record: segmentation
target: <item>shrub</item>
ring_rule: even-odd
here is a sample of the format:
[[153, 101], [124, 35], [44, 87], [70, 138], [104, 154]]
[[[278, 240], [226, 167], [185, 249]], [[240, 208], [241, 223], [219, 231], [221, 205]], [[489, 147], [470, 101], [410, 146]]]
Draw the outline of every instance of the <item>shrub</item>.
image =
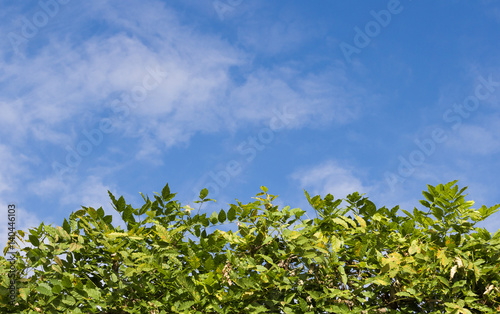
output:
[[[109, 192], [110, 198], [126, 224], [126, 230], [112, 226], [112, 215], [106, 215], [102, 208], [83, 207], [69, 216], [61, 226], [41, 225], [26, 232], [18, 231], [16, 245], [24, 254], [18, 256], [14, 265], [18, 275], [16, 279], [15, 303], [9, 303], [10, 262], [0, 256], [0, 308], [1, 312], [26, 313], [390, 313], [497, 313], [500, 309], [500, 230], [493, 234], [474, 225], [498, 211], [500, 206], [472, 208], [473, 202], [464, 200], [465, 187], [459, 190], [455, 180], [445, 185], [429, 186], [421, 203], [427, 210], [421, 211], [416, 208], [411, 212], [398, 208], [377, 208], [374, 203], [356, 192], [346, 197], [347, 207], [340, 207], [342, 201], [329, 194], [324, 197], [305, 195], [316, 213], [316, 218], [306, 220], [304, 210], [287, 206], [280, 209], [272, 203], [277, 196], [269, 194], [265, 186], [248, 205], [238, 202], [210, 215], [197, 213], [188, 205], [181, 207], [167, 185], [151, 200], [143, 195], [145, 204], [140, 208], [134, 208], [121, 197], [117, 199]], [[223, 231], [215, 228], [227, 223], [236, 223], [237, 231]], [[207, 189], [203, 189], [197, 202], [201, 205], [209, 201]]]

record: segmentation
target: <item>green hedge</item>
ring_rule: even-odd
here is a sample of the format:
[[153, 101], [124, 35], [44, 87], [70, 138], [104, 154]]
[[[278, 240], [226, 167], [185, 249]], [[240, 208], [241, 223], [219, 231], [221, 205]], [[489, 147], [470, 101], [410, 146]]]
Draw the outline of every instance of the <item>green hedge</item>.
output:
[[[9, 290], [10, 262], [0, 256], [0, 313], [421, 313], [499, 313], [500, 306], [500, 230], [493, 235], [474, 225], [499, 210], [500, 205], [472, 209], [473, 202], [464, 200], [464, 188], [459, 190], [454, 181], [445, 185], [429, 186], [422, 203], [426, 211], [380, 208], [357, 192], [346, 197], [346, 208], [330, 194], [324, 197], [305, 195], [317, 214], [314, 219], [306, 219], [304, 210], [287, 206], [281, 209], [272, 204], [276, 197], [263, 186], [253, 202], [244, 205], [238, 201], [226, 208], [208, 215], [176, 201], [167, 184], [160, 193], [155, 193], [153, 201], [143, 195], [145, 204], [140, 208], [134, 208], [121, 197], [117, 199], [109, 192], [111, 199], [126, 225], [126, 230], [112, 226], [112, 216], [105, 213], [103, 209], [85, 208], [72, 213], [62, 226], [41, 225], [26, 232], [18, 231], [16, 245], [20, 252], [14, 265], [17, 272], [14, 294]], [[219, 227], [229, 223], [237, 225], [237, 231], [221, 231]], [[208, 192], [205, 188], [200, 194], [199, 205], [212, 200], [207, 198]]]

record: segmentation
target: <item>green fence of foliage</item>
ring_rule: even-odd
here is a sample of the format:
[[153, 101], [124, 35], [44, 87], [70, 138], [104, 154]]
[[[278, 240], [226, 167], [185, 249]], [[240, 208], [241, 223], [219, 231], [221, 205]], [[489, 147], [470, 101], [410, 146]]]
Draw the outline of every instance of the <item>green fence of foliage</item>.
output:
[[[134, 208], [121, 197], [117, 199], [109, 192], [111, 199], [126, 225], [126, 230], [112, 226], [112, 217], [101, 209], [85, 208], [71, 214], [61, 226], [41, 225], [26, 232], [18, 231], [15, 247], [21, 252], [13, 264], [0, 256], [0, 313], [421, 313], [499, 313], [500, 306], [500, 230], [493, 235], [484, 228], [475, 227], [476, 223], [498, 211], [500, 206], [472, 208], [473, 202], [464, 200], [464, 188], [459, 189], [455, 181], [445, 185], [429, 186], [421, 203], [427, 209], [407, 211], [399, 208], [377, 208], [374, 203], [356, 192], [348, 196], [345, 207], [331, 195], [323, 197], [305, 195], [317, 214], [310, 220], [303, 209], [273, 206], [276, 196], [268, 194], [266, 186], [249, 204], [236, 203], [211, 214], [201, 214], [189, 206], [181, 206], [167, 185], [151, 200], [145, 196], [142, 208]], [[221, 224], [237, 224], [237, 231], [222, 231]], [[200, 194], [199, 205], [212, 200], [207, 198], [208, 192], [205, 188]]]

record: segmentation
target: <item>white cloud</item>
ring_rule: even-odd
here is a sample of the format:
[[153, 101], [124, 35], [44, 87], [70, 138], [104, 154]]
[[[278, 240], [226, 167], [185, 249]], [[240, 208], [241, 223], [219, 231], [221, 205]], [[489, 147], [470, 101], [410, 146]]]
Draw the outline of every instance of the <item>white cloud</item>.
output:
[[449, 147], [466, 154], [481, 155], [489, 155], [498, 153], [500, 150], [500, 119], [497, 117], [493, 119], [486, 119], [481, 125], [467, 124], [462, 125], [457, 131], [458, 132], [452, 134], [451, 138], [445, 144]]
[[15, 188], [20, 181], [26, 174], [26, 165], [30, 162], [30, 158], [23, 154], [18, 152], [14, 147], [8, 146], [0, 143], [0, 195], [5, 195], [5, 193], [16, 190]]
[[42, 220], [35, 213], [28, 211], [22, 207], [18, 207], [19, 204], [7, 202], [0, 200], [0, 205], [3, 210], [4, 208], [4, 214], [0, 215], [0, 249], [3, 255], [3, 250], [7, 243], [8, 239], [9, 227], [8, 223], [7, 206], [13, 204], [16, 206], [15, 211], [15, 222], [14, 226], [15, 230], [22, 230], [26, 232], [31, 228], [37, 227], [41, 224]]
[[316, 127], [332, 122], [340, 124], [353, 121], [360, 115], [362, 99], [366, 97], [366, 92], [359, 88], [354, 87], [340, 71], [328, 69], [319, 74], [303, 74], [290, 67], [283, 67], [267, 70], [259, 70], [249, 75], [246, 82], [242, 85], [235, 88], [231, 94], [229, 104], [240, 104], [232, 109], [234, 117], [239, 123], [244, 121], [256, 123], [268, 120], [272, 114], [273, 109], [279, 110], [287, 106], [295, 118], [286, 128]]
[[[74, 175], [67, 175], [64, 180], [55, 175], [47, 177], [46, 179], [39, 182], [32, 182], [28, 187], [28, 191], [43, 198], [49, 199], [57, 195], [59, 204], [65, 211], [50, 213], [51, 217], [46, 217], [49, 221], [46, 223], [55, 223], [59, 224], [64, 217], [69, 217], [69, 213], [82, 209], [82, 206], [87, 207], [92, 207], [96, 209], [102, 207], [107, 215], [111, 214], [113, 217], [113, 225], [116, 226], [120, 224], [123, 226], [121, 218], [119, 214], [113, 208], [107, 191], [110, 190], [115, 196], [120, 197], [114, 193], [115, 188], [104, 184], [102, 178], [96, 175], [91, 175], [83, 179]], [[63, 218], [56, 217], [57, 213], [62, 214]], [[102, 175], [107, 172], [101, 171]], [[52, 220], [57, 219], [57, 221]]]
[[[64, 39], [64, 33], [49, 35], [50, 45], [41, 46], [36, 54], [1, 62], [4, 71], [0, 78], [7, 83], [3, 103], [12, 103], [14, 95], [26, 90], [20, 106], [6, 110], [9, 123], [22, 120], [24, 127], [18, 133], [64, 147], [79, 136], [82, 130], [95, 125], [95, 117], [109, 111], [112, 102], [130, 93], [134, 87], [142, 84], [148, 68], [160, 67], [167, 74], [159, 87], [149, 92], [145, 101], [134, 106], [125, 120], [116, 122], [117, 131], [128, 137], [142, 137], [165, 144], [156, 146], [163, 148], [186, 142], [197, 132], [216, 132], [222, 130], [233, 130], [236, 124], [259, 123], [268, 119], [270, 109], [280, 109], [286, 104], [301, 118], [294, 121], [294, 127], [313, 126], [330, 121], [341, 123], [352, 120], [359, 115], [361, 101], [366, 93], [350, 83], [342, 72], [328, 69], [318, 74], [303, 74], [294, 69], [294, 65], [269, 69], [253, 68], [246, 73], [246, 83], [238, 87], [229, 74], [232, 67], [250, 63], [246, 53], [214, 35], [206, 34], [182, 25], [170, 10], [158, 1], [130, 11], [130, 1], [114, 4], [78, 5], [85, 19], [79, 18], [78, 23], [90, 23], [91, 19], [104, 20], [115, 33], [105, 33], [87, 38], [76, 44]], [[290, 36], [301, 31], [292, 27]]]
[[[316, 127], [330, 122], [345, 123], [358, 118], [366, 92], [352, 84], [343, 72], [334, 68], [323, 69], [316, 73], [302, 72], [299, 65], [292, 63], [266, 68], [254, 65], [249, 53], [219, 37], [182, 24], [171, 10], [160, 1], [152, 1], [137, 7], [137, 1], [110, 1], [106, 2], [72, 4], [59, 13], [57, 20], [68, 21], [74, 18], [77, 25], [69, 29], [48, 28], [29, 41], [24, 54], [0, 59], [0, 77], [2, 93], [0, 97], [0, 134], [14, 134], [5, 140], [7, 145], [0, 145], [0, 191], [18, 190], [20, 178], [13, 178], [16, 173], [30, 173], [33, 167], [30, 162], [42, 166], [51, 165], [46, 156], [34, 155], [26, 160], [15, 154], [11, 148], [18, 144], [35, 143], [41, 146], [49, 144], [62, 151], [67, 144], [73, 147], [81, 140], [81, 132], [97, 126], [96, 119], [109, 116], [112, 102], [130, 93], [134, 87], [142, 85], [149, 68], [159, 68], [167, 74], [159, 87], [148, 92], [146, 100], [130, 109], [130, 114], [122, 120], [116, 122], [114, 135], [134, 139], [143, 144], [135, 156], [139, 159], [154, 159], [171, 146], [189, 143], [190, 138], [201, 131], [206, 133], [246, 128], [250, 124], [268, 123], [274, 109], [281, 111], [287, 106], [296, 117], [287, 128]], [[62, 195], [60, 201], [70, 211], [79, 209], [81, 205], [110, 208], [107, 191], [112, 189], [103, 183], [102, 177], [92, 176], [81, 178], [68, 174], [66, 182], [51, 175], [31, 178], [22, 183], [34, 194], [45, 198]], [[275, 26], [269, 43], [286, 33], [286, 38], [270, 50], [283, 49], [297, 44], [294, 34], [305, 40], [300, 28], [281, 24]], [[328, 184], [334, 189], [356, 191], [358, 181], [352, 178], [343, 185]], [[106, 24], [106, 31], [89, 34], [84, 29], [96, 22]], [[233, 67], [243, 71], [243, 84], [231, 77]], [[78, 19], [72, 14], [79, 11]], [[118, 115], [112, 113], [110, 119]]]
[[344, 198], [349, 194], [355, 192], [359, 192], [360, 194], [372, 192], [372, 187], [364, 185], [361, 179], [357, 177], [353, 170], [348, 167], [342, 167], [337, 162], [330, 160], [314, 166], [297, 170], [291, 174], [291, 178], [300, 181], [300, 186], [308, 191], [310, 195], [314, 194], [318, 194], [323, 197], [331, 193], [336, 199]]

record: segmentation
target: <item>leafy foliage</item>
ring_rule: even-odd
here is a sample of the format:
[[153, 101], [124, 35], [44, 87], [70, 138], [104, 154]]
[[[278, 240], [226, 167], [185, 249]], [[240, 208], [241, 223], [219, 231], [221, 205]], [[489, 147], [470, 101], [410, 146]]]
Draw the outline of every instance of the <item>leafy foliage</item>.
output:
[[[9, 304], [9, 277], [10, 262], [0, 256], [0, 312], [27, 313], [389, 313], [498, 313], [500, 309], [500, 230], [493, 235], [474, 225], [499, 210], [500, 205], [472, 209], [473, 201], [465, 201], [464, 188], [459, 190], [454, 181], [445, 185], [429, 186], [421, 203], [427, 209], [423, 211], [414, 208], [412, 212], [396, 208], [380, 208], [357, 192], [347, 196], [347, 207], [340, 207], [342, 202], [329, 194], [325, 197], [305, 195], [317, 214], [317, 218], [305, 219], [305, 210], [287, 206], [281, 209], [272, 204], [276, 196], [268, 194], [265, 186], [248, 205], [238, 202], [211, 214], [194, 214], [190, 205], [181, 207], [167, 185], [153, 200], [143, 196], [145, 204], [140, 208], [134, 208], [121, 197], [117, 199], [109, 193], [114, 206], [126, 224], [126, 230], [112, 226], [112, 216], [105, 214], [102, 208], [85, 207], [71, 214], [62, 226], [41, 225], [30, 230], [28, 235], [18, 230], [18, 244], [27, 242], [31, 245], [20, 248], [25, 256], [19, 255], [15, 267], [18, 273], [15, 305]], [[226, 223], [237, 223], [237, 232], [215, 229]], [[209, 201], [207, 189], [200, 192], [200, 205]]]

